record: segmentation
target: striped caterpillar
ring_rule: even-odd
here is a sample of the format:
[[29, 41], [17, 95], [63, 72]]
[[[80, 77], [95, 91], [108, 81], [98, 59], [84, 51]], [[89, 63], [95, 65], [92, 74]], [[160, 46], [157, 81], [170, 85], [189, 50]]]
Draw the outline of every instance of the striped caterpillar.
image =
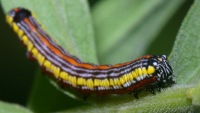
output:
[[43, 30], [41, 26], [32, 15], [32, 14], [29, 10], [22, 8], [16, 8], [11, 10], [6, 17], [6, 20], [17, 34], [19, 38], [26, 47], [29, 54], [28, 58], [34, 58], [38, 62], [42, 69], [54, 78], [58, 83], [76, 90], [84, 95], [95, 94], [99, 95], [114, 94], [124, 94], [129, 93], [133, 94], [137, 98], [138, 92], [144, 89], [149, 89], [153, 94], [156, 87], [159, 92], [162, 87], [175, 83], [175, 76], [173, 75], [173, 71], [165, 55], [146, 55], [139, 58], [135, 60], [119, 64], [111, 65], [96, 65], [80, 61], [79, 59], [73, 56], [66, 51], [60, 46]]

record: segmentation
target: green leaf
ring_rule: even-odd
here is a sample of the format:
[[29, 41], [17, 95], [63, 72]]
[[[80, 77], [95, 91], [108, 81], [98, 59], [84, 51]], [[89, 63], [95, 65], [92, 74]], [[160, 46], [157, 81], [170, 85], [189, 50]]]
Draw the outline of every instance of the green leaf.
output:
[[195, 84], [199, 82], [200, 78], [200, 53], [200, 20], [197, 18], [200, 18], [200, 1], [198, 0], [196, 0], [186, 17], [182, 25], [178, 34], [172, 51], [170, 57], [170, 61], [174, 70], [174, 73], [177, 77], [177, 83], [180, 84]]
[[[97, 60], [94, 41], [94, 34], [91, 21], [89, 8], [86, 0], [61, 0], [57, 1], [53, 0], [44, 1], [40, 0], [35, 0], [31, 1], [25, 0], [3, 0], [2, 2], [3, 8], [6, 13], [13, 8], [18, 7], [22, 7], [26, 8], [35, 13], [39, 22], [45, 27], [48, 34], [50, 34], [56, 42], [70, 52], [70, 54], [74, 55], [81, 59], [82, 61], [94, 63], [98, 63]], [[72, 108], [75, 106], [82, 104], [82, 102], [75, 100], [71, 99], [67, 94], [55, 89], [56, 88], [51, 85], [47, 79], [43, 79], [42, 74], [38, 73], [31, 94], [28, 105], [33, 111], [38, 112], [49, 112], [55, 111], [61, 109], [65, 109]], [[71, 104], [75, 102], [77, 104]]]
[[200, 93], [200, 83], [198, 83], [195, 87], [188, 89], [186, 94], [188, 95], [186, 96], [192, 100], [192, 104], [196, 106], [200, 106], [200, 95], [199, 97]]
[[174, 13], [185, 0], [150, 0], [152, 1], [144, 0], [126, 0], [126, 2], [119, 0], [115, 1], [111, 0], [102, 1], [98, 4], [92, 9], [92, 15], [94, 19], [94, 25], [97, 45], [97, 49], [100, 63], [104, 64], [106, 63], [110, 63], [112, 64], [131, 60], [136, 58], [144, 54], [148, 49], [150, 45]]
[[175, 75], [177, 75], [177, 83], [180, 84], [191, 84], [195, 87], [193, 87], [187, 90], [187, 94], [186, 92], [188, 98], [191, 99], [193, 105], [198, 107], [199, 109], [200, 103], [200, 84], [199, 86], [200, 78], [200, 74], [199, 76], [200, 70], [200, 44], [200, 31], [199, 33], [200, 27], [200, 20], [197, 18], [200, 18], [200, 0], [196, 0], [190, 10], [185, 19], [177, 36], [172, 52], [170, 58], [170, 60], [174, 69]]
[[79, 112], [96, 113], [100, 113], [104, 112], [106, 113], [115, 112], [132, 113], [139, 112], [152, 113], [159, 112], [157, 113], [168, 112], [190, 112], [194, 110], [190, 100], [187, 98], [185, 92], [191, 87], [184, 85], [177, 85], [172, 88], [169, 88], [165, 90], [160, 93], [157, 93], [156, 96], [149, 95], [139, 99], [140, 100], [134, 100], [132, 96], [132, 98], [127, 98], [127, 94], [126, 96], [118, 96], [114, 99], [111, 101], [107, 99], [107, 102], [105, 98], [100, 98], [102, 99], [98, 100], [98, 104], [92, 105], [88, 107], [81, 107], [80, 109], [76, 109], [60, 112], [62, 113], [69, 112], [67, 113]]
[[0, 113], [33, 113], [31, 111], [23, 107], [16, 104], [13, 104], [0, 101]]
[[[75, 95], [72, 96], [68, 95], [65, 94], [69, 92], [64, 90], [56, 86], [56, 88], [54, 85], [50, 84], [51, 80], [49, 79], [47, 79], [47, 77], [41, 74], [40, 73], [40, 69], [37, 74], [36, 73], [37, 77], [35, 80], [35, 82], [28, 102], [28, 107], [34, 111], [35, 112], [52, 112], [56, 111], [65, 110], [79, 106], [87, 105], [89, 104], [86, 104], [82, 101], [76, 99]], [[73, 96], [74, 98], [74, 99], [72, 98]], [[55, 82], [54, 83], [55, 85]]]

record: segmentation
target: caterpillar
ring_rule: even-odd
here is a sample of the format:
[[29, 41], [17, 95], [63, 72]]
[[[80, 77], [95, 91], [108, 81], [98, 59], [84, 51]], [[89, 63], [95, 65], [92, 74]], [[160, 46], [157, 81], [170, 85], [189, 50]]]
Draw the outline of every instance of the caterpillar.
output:
[[14, 31], [18, 36], [21, 41], [27, 48], [28, 58], [36, 60], [45, 72], [52, 76], [58, 83], [76, 90], [84, 95], [94, 94], [98, 95], [117, 94], [126, 94], [128, 93], [133, 94], [137, 98], [139, 92], [145, 89], [150, 90], [153, 94], [155, 88], [159, 91], [164, 87], [175, 83], [175, 76], [171, 67], [167, 59], [166, 55], [146, 55], [139, 58], [135, 60], [123, 63], [112, 65], [96, 65], [89, 63], [82, 62], [81, 60], [76, 57], [71, 55], [60, 46], [45, 32], [41, 26], [36, 20], [30, 11], [24, 8], [14, 8], [13, 10], [9, 11], [6, 17], [7, 23], [12, 27]]

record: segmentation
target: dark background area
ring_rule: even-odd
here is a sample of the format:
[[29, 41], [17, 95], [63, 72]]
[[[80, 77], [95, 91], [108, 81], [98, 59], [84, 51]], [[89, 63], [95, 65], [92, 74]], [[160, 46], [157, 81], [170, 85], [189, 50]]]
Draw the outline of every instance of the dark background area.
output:
[[[177, 11], [167, 23], [163, 29], [161, 31], [157, 37], [154, 41], [150, 46], [149, 51], [148, 49], [146, 53], [157, 54], [164, 54], [169, 55], [171, 51], [177, 34], [180, 28], [181, 24], [189, 9], [194, 1], [192, 0], [186, 0], [185, 2]], [[162, 46], [163, 46], [163, 48], [159, 48]]]
[[[5, 21], [5, 15], [1, 6], [0, 7], [0, 24], [1, 28], [0, 39], [0, 52], [1, 50], [0, 57], [0, 100], [10, 102], [18, 103], [22, 105], [26, 105], [30, 90], [31, 90], [36, 68], [38, 68], [38, 65], [34, 62], [29, 61], [26, 57], [26, 48], [24, 48], [22, 44], [18, 43], [20, 42], [16, 35], [8, 25]], [[162, 30], [155, 41], [152, 43], [147, 53], [153, 53], [158, 54], [163, 52], [164, 51], [168, 53], [169, 54], [171, 50], [171, 48], [167, 48], [166, 50], [162, 50], [154, 51], [155, 50], [161, 46], [165, 46], [166, 45], [169, 47], [173, 47], [173, 43], [175, 39], [177, 33], [186, 14], [190, 7], [193, 2], [193, 0], [187, 0], [174, 15]], [[95, 4], [99, 2], [101, 0], [89, 0], [90, 5], [91, 9]], [[172, 32], [167, 32], [170, 31]]]

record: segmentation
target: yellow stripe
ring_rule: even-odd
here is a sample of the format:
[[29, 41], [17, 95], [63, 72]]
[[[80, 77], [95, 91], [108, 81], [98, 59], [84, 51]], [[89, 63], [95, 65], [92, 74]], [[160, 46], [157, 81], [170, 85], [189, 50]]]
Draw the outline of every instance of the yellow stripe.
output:
[[25, 35], [23, 36], [22, 37], [22, 42], [25, 44], [23, 45], [28, 45], [29, 41], [28, 37]]
[[20, 29], [19, 30], [17, 34], [18, 34], [18, 37], [21, 37], [24, 33], [24, 31]]
[[31, 51], [33, 47], [33, 44], [29, 41], [27, 47], [29, 52], [30, 51]]
[[15, 33], [18, 33], [19, 28], [16, 23], [13, 23], [13, 29]]
[[119, 79], [121, 84], [123, 85], [125, 82], [126, 81], [122, 78], [124, 77], [120, 77]]
[[133, 79], [132, 73], [128, 73], [127, 77], [128, 75], [128, 81], [132, 81]]
[[76, 87], [77, 83], [76, 82], [76, 77], [75, 76], [71, 76], [70, 74], [69, 78], [69, 82], [73, 85], [72, 86]]
[[92, 88], [93, 90], [94, 84], [92, 79], [88, 79], [87, 81], [87, 85], [91, 90]]
[[84, 85], [84, 78], [80, 77], [78, 77], [77, 80], [77, 85]]
[[103, 81], [104, 85], [104, 87], [109, 87], [109, 83], [108, 79], [104, 79]]
[[13, 22], [13, 18], [11, 16], [7, 15], [6, 18], [7, 23], [11, 26], [12, 26]]
[[50, 70], [51, 66], [51, 62], [49, 60], [45, 60], [44, 62], [44, 66], [45, 68]]
[[31, 51], [34, 57], [37, 58], [38, 50], [35, 48], [34, 47]]
[[58, 78], [60, 73], [60, 68], [55, 66], [53, 72], [55, 77]]
[[138, 76], [142, 76], [142, 72], [141, 68], [139, 68], [137, 69], [138, 73]]
[[43, 65], [43, 63], [45, 59], [44, 55], [43, 57], [39, 52], [37, 56], [38, 62], [40, 65]]
[[152, 66], [148, 66], [147, 74], [148, 73], [150, 75], [154, 73], [155, 72], [155, 68]]
[[121, 86], [120, 80], [117, 78], [116, 79], [115, 77], [114, 82], [116, 86]]
[[113, 79], [109, 79], [109, 82], [110, 86], [114, 86], [114, 80]]
[[142, 73], [145, 75], [147, 75], [147, 71], [145, 67], [142, 68]]
[[131, 72], [133, 79], [136, 79], [137, 77], [137, 73], [136, 75], [135, 71], [133, 71]]
[[68, 73], [67, 73], [63, 71], [62, 71], [59, 76], [62, 80], [67, 81], [69, 80], [69, 76]]
[[100, 86], [100, 81], [102, 80], [98, 79], [94, 79], [94, 86]]

